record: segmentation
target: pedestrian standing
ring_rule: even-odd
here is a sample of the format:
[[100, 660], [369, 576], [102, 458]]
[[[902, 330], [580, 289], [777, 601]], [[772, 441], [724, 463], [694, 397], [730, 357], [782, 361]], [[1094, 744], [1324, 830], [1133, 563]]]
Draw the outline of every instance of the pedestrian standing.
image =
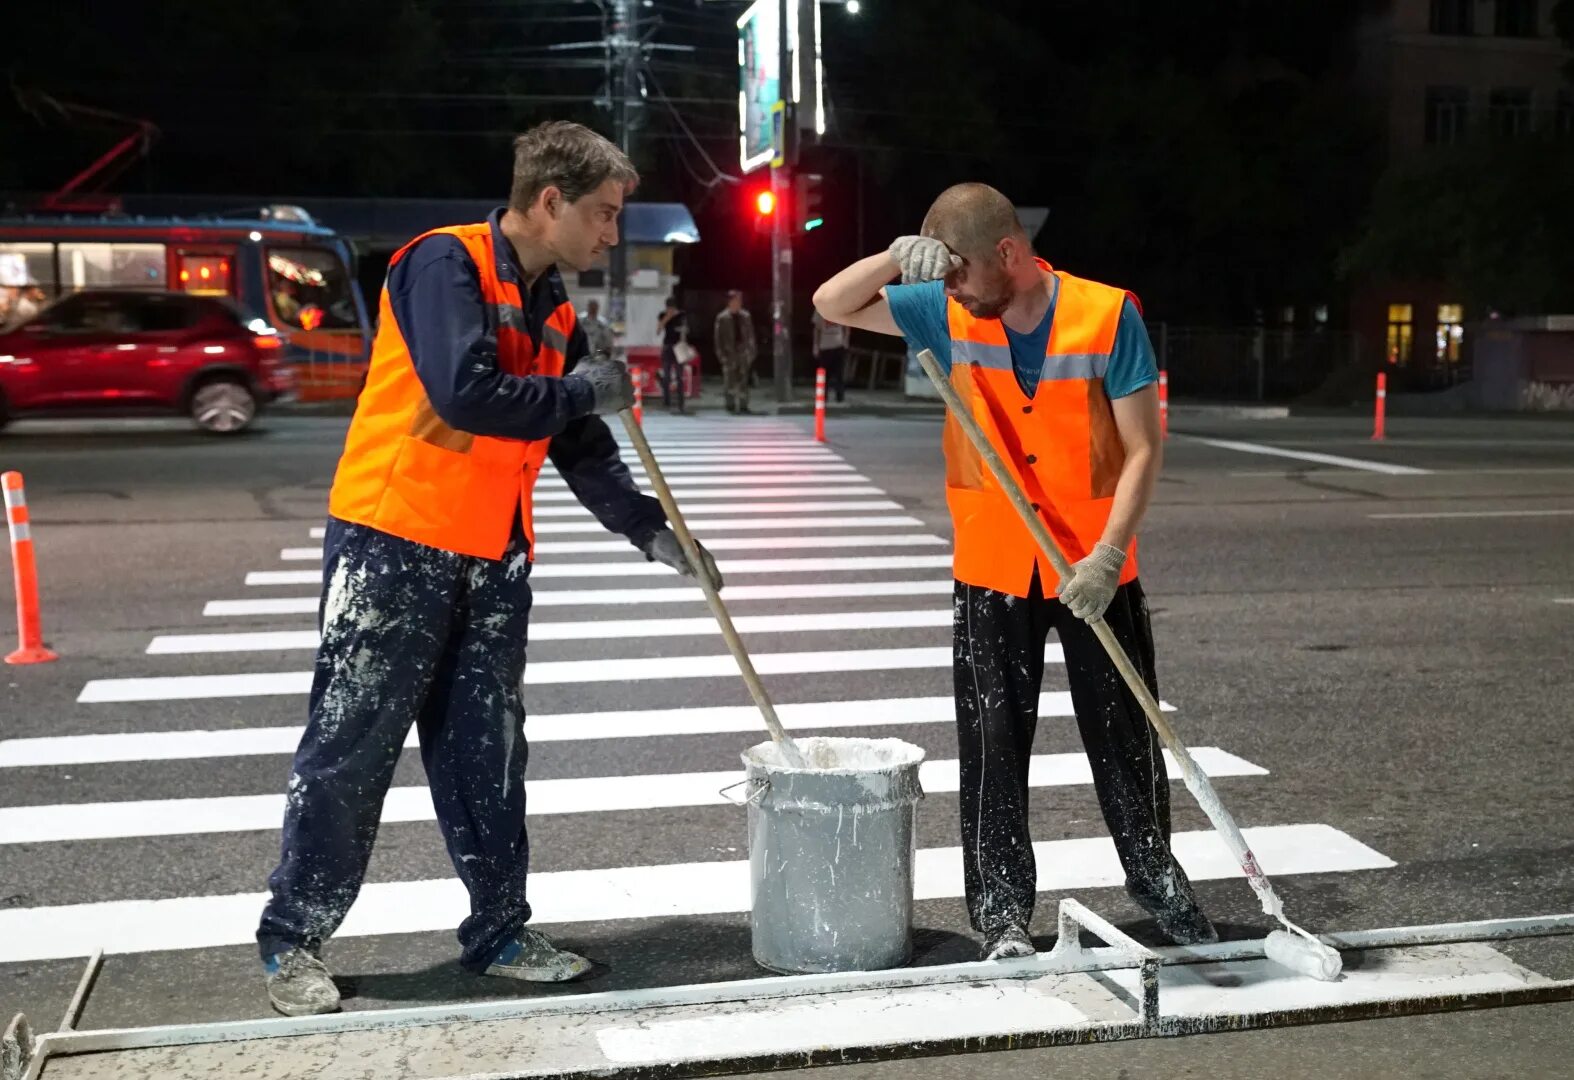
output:
[[888, 251], [860, 260], [821, 286], [813, 300], [827, 320], [906, 338], [911, 349], [932, 351], [1072, 563], [1072, 575], [1060, 582], [1006, 496], [953, 420], [945, 430], [946, 492], [954, 528], [954, 685], [960, 756], [960, 801], [966, 899], [973, 927], [983, 935], [986, 960], [1027, 955], [1035, 949], [1027, 932], [1036, 900], [1036, 868], [1028, 826], [1029, 776], [1047, 634], [1053, 628], [1061, 641], [1071, 696], [1099, 802], [1124, 870], [1127, 892], [1156, 918], [1161, 932], [1182, 945], [1217, 940], [1170, 849], [1169, 783], [1157, 739], [1090, 625], [1103, 619], [1157, 697], [1154, 644], [1148, 608], [1138, 577], [1135, 533], [1154, 489], [1161, 463], [1156, 364], [1138, 305], [1131, 293], [1056, 270], [1035, 256], [1011, 202], [986, 184], [964, 184], [943, 191], [929, 211], [919, 235], [900, 237]]
[[615, 338], [613, 330], [609, 322], [600, 316], [600, 307], [598, 299], [591, 299], [587, 303], [585, 312], [579, 316], [579, 322], [585, 331], [591, 356], [601, 354], [610, 357], [614, 355]]
[[[370, 365], [330, 493], [317, 652], [307, 723], [290, 775], [279, 861], [257, 935], [273, 1007], [288, 1016], [332, 1012], [340, 999], [320, 951], [347, 914], [362, 884], [385, 796], [413, 721], [437, 819], [456, 872], [469, 893], [470, 913], [458, 928], [462, 965], [471, 972], [537, 982], [565, 981], [584, 975], [591, 965], [528, 925], [524, 709], [521, 701], [534, 555], [533, 490], [547, 459], [603, 526], [680, 573], [693, 573], [656, 500], [638, 492], [603, 416], [632, 406], [633, 387], [624, 364], [591, 354], [557, 267], [588, 269], [618, 238], [617, 217], [637, 175], [627, 158], [607, 140], [580, 125], [556, 122], [538, 126], [516, 140], [511, 200], [483, 222], [436, 229], [394, 253], [387, 275]], [[719, 586], [721, 580], [707, 554], [703, 572]]]
[[732, 289], [728, 294], [727, 305], [716, 317], [713, 328], [713, 342], [722, 368], [727, 412], [745, 415], [754, 415], [749, 406], [750, 391], [749, 376], [756, 358], [757, 344], [751, 314], [744, 305], [742, 291]]
[[825, 370], [829, 389], [833, 392], [835, 401], [840, 403], [845, 401], [845, 367], [848, 327], [828, 320], [817, 309], [812, 315], [812, 354], [818, 367]]
[[674, 392], [676, 399], [676, 412], [681, 413], [685, 411], [682, 364], [678, 352], [678, 346], [686, 340], [686, 314], [679, 306], [675, 296], [668, 296], [664, 310], [658, 318], [658, 331], [662, 337], [660, 378], [663, 406], [671, 411]]

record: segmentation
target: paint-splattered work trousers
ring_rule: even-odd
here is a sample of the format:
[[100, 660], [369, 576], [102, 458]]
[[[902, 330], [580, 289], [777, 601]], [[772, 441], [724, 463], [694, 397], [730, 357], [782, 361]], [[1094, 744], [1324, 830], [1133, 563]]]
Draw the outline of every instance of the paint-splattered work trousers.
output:
[[[1171, 872], [1184, 877], [1169, 851], [1170, 819], [1168, 780], [1157, 737], [1090, 627], [1057, 600], [1045, 597], [1036, 574], [1027, 599], [957, 582], [954, 593], [954, 674], [960, 762], [960, 802], [966, 899], [973, 928], [988, 936], [1009, 925], [1028, 926], [1036, 898], [1036, 863], [1028, 827], [1029, 770], [1037, 721], [1047, 633], [1054, 628], [1062, 646], [1071, 699], [1102, 812], [1129, 883], [1150, 895], [1169, 893]], [[1147, 606], [1140, 585], [1135, 581], [1119, 588], [1104, 618], [1155, 695], [1154, 648]]]
[[307, 723], [289, 781], [280, 863], [269, 879], [271, 895], [257, 935], [263, 957], [293, 946], [316, 951], [340, 926], [360, 890], [377, 831], [383, 802], [413, 721], [437, 818], [455, 869], [470, 895], [471, 913], [458, 929], [464, 965], [482, 969], [531, 917], [525, 891], [528, 862], [524, 780], [527, 751], [520, 694], [531, 600], [526, 541], [518, 534], [501, 561], [466, 557], [412, 542], [365, 527], [331, 519], [326, 530], [321, 630]]

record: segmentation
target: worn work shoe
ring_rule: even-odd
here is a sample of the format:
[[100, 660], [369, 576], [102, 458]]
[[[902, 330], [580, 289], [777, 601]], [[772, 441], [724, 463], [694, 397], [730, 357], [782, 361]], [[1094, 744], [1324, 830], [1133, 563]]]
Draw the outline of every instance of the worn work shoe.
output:
[[526, 926], [515, 939], [504, 947], [485, 970], [483, 974], [534, 982], [568, 982], [591, 972], [592, 965], [589, 960], [572, 952], [558, 948], [540, 931]]
[[326, 965], [317, 957], [303, 949], [295, 948], [269, 957], [264, 961], [270, 1003], [275, 1010], [284, 1015], [294, 1017], [332, 1013], [340, 1010], [340, 994]]
[[983, 949], [983, 960], [1001, 960], [1027, 957], [1035, 954], [1036, 950], [1029, 936], [1023, 928], [1013, 925], [986, 937]]
[[1135, 886], [1128, 879], [1126, 889], [1129, 896], [1155, 918], [1160, 931], [1177, 945], [1194, 945], [1214, 943], [1219, 940], [1218, 933], [1201, 909], [1189, 887], [1178, 888], [1169, 897], [1161, 898]]

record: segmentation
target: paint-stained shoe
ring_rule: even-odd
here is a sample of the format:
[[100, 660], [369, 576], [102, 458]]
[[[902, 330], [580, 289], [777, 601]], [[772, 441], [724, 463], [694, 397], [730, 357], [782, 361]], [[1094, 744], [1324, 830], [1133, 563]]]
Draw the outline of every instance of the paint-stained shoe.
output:
[[1021, 958], [1031, 956], [1037, 952], [1027, 932], [1021, 927], [1012, 925], [986, 937], [983, 949], [983, 959], [987, 961]]
[[1137, 887], [1128, 879], [1126, 889], [1129, 896], [1155, 918], [1160, 931], [1175, 944], [1184, 946], [1215, 943], [1219, 940], [1218, 933], [1202, 910], [1184, 877], [1179, 877], [1165, 896], [1156, 895]]
[[566, 982], [582, 977], [593, 969], [589, 960], [572, 952], [558, 948], [540, 931], [526, 926], [515, 939], [504, 947], [485, 970], [483, 974], [534, 982]]
[[318, 957], [302, 949], [294, 948], [264, 959], [270, 1003], [275, 1010], [284, 1015], [294, 1017], [332, 1013], [340, 1010], [340, 994], [327, 967]]

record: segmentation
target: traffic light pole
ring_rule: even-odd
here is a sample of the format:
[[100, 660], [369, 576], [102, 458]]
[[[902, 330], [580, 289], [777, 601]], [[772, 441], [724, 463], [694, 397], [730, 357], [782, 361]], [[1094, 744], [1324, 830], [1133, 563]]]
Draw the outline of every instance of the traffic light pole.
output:
[[792, 363], [791, 323], [792, 317], [792, 269], [794, 226], [797, 211], [792, 205], [792, 170], [796, 164], [798, 142], [793, 103], [791, 99], [793, 56], [789, 47], [789, 4], [799, 0], [778, 0], [779, 94], [784, 107], [782, 130], [781, 166], [773, 164], [771, 171], [771, 190], [775, 198], [772, 232], [772, 352], [776, 400], [783, 404], [791, 401]]

